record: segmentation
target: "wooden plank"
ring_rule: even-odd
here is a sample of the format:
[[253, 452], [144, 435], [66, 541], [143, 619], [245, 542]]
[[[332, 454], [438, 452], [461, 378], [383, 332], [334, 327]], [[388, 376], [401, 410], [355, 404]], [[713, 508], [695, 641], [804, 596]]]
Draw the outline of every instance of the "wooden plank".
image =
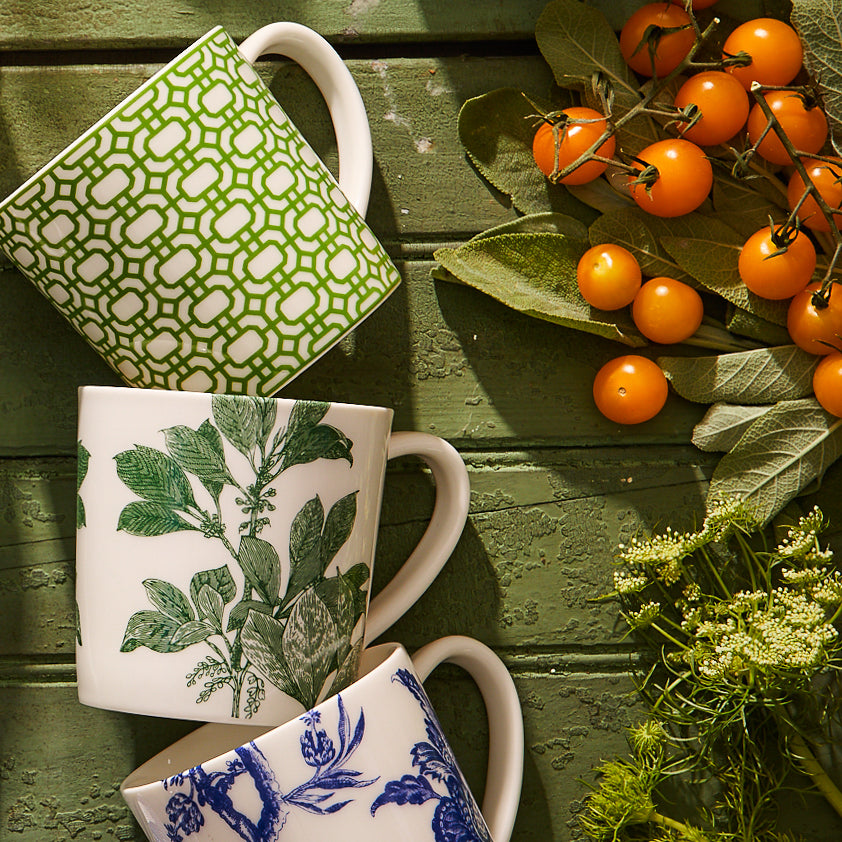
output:
[[[571, 653], [599, 646], [621, 651], [615, 605], [590, 601], [610, 588], [613, 555], [618, 544], [649, 523], [664, 522], [688, 527], [701, 508], [704, 482], [711, 469], [711, 459], [699, 459], [693, 448], [642, 448], [545, 451], [503, 454], [466, 454], [472, 492], [469, 520], [457, 549], [432, 586], [390, 633], [415, 647], [443, 633], [471, 634], [502, 648], [526, 647]], [[75, 459], [60, 458], [0, 461], [0, 657], [69, 663], [74, 652]], [[428, 475], [407, 459], [389, 469], [384, 497], [373, 588], [376, 593], [409, 555], [426, 527], [433, 505], [433, 487]]]
[[[281, 391], [279, 396], [392, 406], [396, 411], [394, 429], [431, 431], [469, 450], [502, 447], [612, 445], [620, 443], [685, 444], [705, 408], [672, 395], [658, 418], [633, 428], [622, 428], [598, 416], [592, 408], [592, 380], [600, 364], [627, 351], [623, 345], [521, 315], [471, 288], [431, 280], [429, 262], [401, 263], [405, 283], [355, 331]], [[117, 377], [17, 271], [0, 272], [5, 306], [0, 314], [0, 423], [5, 434], [0, 441], [0, 455], [75, 454], [77, 386], [87, 384], [119, 385]]]
[[[549, 69], [540, 57], [482, 59], [456, 58], [398, 59], [347, 62], [366, 102], [376, 160], [368, 222], [386, 245], [418, 241], [431, 242], [464, 238], [513, 217], [512, 211], [494, 195], [469, 165], [458, 139], [457, 116], [463, 101], [491, 89], [517, 83], [534, 95], [546, 95], [552, 82]], [[0, 67], [0, 196], [9, 194], [153, 74], [161, 65], [59, 66], [55, 67]], [[261, 62], [258, 69], [291, 118], [329, 167], [336, 172], [335, 141], [327, 110], [317, 89], [296, 64]]]
[[435, 3], [406, 0], [348, 0], [330, 3], [259, 0], [241, 4], [215, 0], [199, 3], [157, 0], [140, 10], [137, 4], [128, 0], [68, 0], [5, 0], [0, 7], [0, 50], [73, 50], [179, 47], [189, 44], [213, 26], [222, 25], [239, 41], [261, 26], [279, 20], [293, 20], [313, 28], [329, 40], [341, 43], [424, 42], [447, 40], [508, 39], [531, 38], [538, 15], [545, 5], [545, 0], [490, 0], [481, 4], [467, 2]]

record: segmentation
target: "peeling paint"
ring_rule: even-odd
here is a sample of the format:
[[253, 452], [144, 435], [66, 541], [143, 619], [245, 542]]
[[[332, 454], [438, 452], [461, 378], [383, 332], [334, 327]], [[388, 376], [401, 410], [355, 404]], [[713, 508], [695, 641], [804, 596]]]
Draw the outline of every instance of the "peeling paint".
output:
[[354, 17], [362, 14], [366, 14], [376, 8], [380, 4], [380, 0], [353, 0], [346, 9], [346, 13]]

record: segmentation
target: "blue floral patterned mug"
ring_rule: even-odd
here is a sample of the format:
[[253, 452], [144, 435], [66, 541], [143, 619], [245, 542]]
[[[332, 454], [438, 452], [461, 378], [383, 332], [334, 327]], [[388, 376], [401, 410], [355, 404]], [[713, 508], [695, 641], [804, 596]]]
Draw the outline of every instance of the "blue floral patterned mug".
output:
[[[274, 23], [257, 31], [238, 47], [220, 27], [213, 29], [161, 69], [0, 204], [0, 248], [129, 385], [194, 391], [270, 395], [310, 365], [379, 306], [401, 281], [397, 270], [364, 221], [372, 173], [372, 146], [365, 108], [350, 72], [325, 39], [298, 23]], [[266, 52], [290, 56], [310, 74], [328, 101], [340, 151], [338, 185], [253, 69], [254, 60]]]
[[[120, 791], [149, 839], [156, 842], [310, 842], [329, 839], [350, 842], [508, 842], [515, 822], [522, 782], [524, 745], [522, 714], [514, 684], [504, 665], [490, 649], [470, 637], [450, 636], [426, 645], [411, 658], [400, 644], [383, 644], [364, 651], [362, 678], [303, 715], [273, 729], [226, 725], [205, 725], [149, 760], [125, 779]], [[439, 663], [452, 662], [466, 669], [476, 681], [486, 705], [489, 728], [488, 770], [482, 812], [470, 791], [421, 683]]]

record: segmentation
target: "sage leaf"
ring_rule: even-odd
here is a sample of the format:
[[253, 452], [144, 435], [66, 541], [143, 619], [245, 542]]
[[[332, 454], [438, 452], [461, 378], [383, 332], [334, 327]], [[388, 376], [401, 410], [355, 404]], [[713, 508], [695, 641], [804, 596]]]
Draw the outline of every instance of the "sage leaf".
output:
[[611, 243], [623, 246], [636, 257], [645, 277], [668, 276], [697, 287], [696, 281], [682, 269], [660, 245], [660, 236], [671, 236], [681, 232], [685, 222], [691, 226], [701, 218], [698, 214], [690, 214], [685, 218], [668, 220], [652, 216], [635, 207], [605, 213], [589, 227], [589, 238], [592, 245]]
[[159, 536], [185, 530], [197, 530], [197, 527], [188, 522], [169, 506], [149, 501], [132, 501], [122, 509], [118, 518], [117, 530], [141, 537], [148, 537]]
[[236, 485], [235, 481], [227, 467], [224, 456], [218, 448], [215, 441], [206, 435], [185, 425], [176, 425], [163, 430], [166, 446], [173, 459], [185, 471], [193, 474], [204, 482]]
[[761, 298], [748, 290], [739, 275], [738, 268], [739, 254], [743, 244], [742, 237], [729, 228], [731, 236], [728, 240], [714, 236], [672, 237], [661, 237], [661, 244], [681, 268], [707, 289], [718, 294], [735, 305], [775, 324], [785, 325], [788, 303]]
[[149, 600], [163, 613], [181, 623], [187, 622], [195, 619], [195, 614], [185, 594], [172, 584], [158, 579], [147, 579], [143, 581]]
[[576, 279], [576, 266], [588, 244], [555, 234], [504, 234], [471, 241], [455, 249], [444, 248], [436, 251], [433, 256], [445, 269], [464, 283], [474, 287], [504, 304], [527, 315], [615, 340], [631, 346], [641, 346], [646, 344], [625, 312], [608, 313], [591, 308], [580, 295]]
[[503, 234], [524, 233], [547, 233], [563, 235], [575, 241], [585, 242], [588, 237], [588, 228], [580, 219], [564, 214], [553, 212], [542, 212], [522, 216], [484, 231], [474, 236], [470, 241], [474, 241]]
[[237, 586], [227, 566], [223, 566], [216, 568], [198, 572], [192, 576], [190, 587], [190, 598], [195, 605], [199, 603], [199, 595], [203, 587], [208, 586], [220, 595], [226, 605], [235, 598], [237, 591]]
[[[641, 101], [637, 79], [623, 58], [616, 35], [604, 15], [597, 9], [573, 0], [552, 0], [544, 8], [537, 21], [535, 31], [538, 47], [552, 70], [557, 83], [563, 88], [576, 88], [588, 94], [592, 88], [592, 80], [597, 74], [611, 85], [614, 98], [614, 119], [629, 111]], [[649, 118], [641, 116], [626, 123], [617, 133], [618, 144], [629, 154], [635, 154], [658, 138], [657, 128]], [[601, 107], [586, 96], [586, 102], [592, 106]]]
[[247, 456], [257, 444], [259, 432], [262, 428], [261, 419], [254, 401], [250, 398], [245, 396], [223, 395], [213, 395], [212, 400], [212, 415], [223, 436], [238, 450]]
[[181, 651], [186, 645], [174, 643], [172, 639], [181, 624], [175, 619], [157, 611], [144, 610], [135, 613], [129, 619], [120, 649], [121, 652], [130, 652], [142, 646], [159, 653], [168, 653]]
[[777, 222], [783, 222], [789, 214], [785, 195], [774, 192], [774, 188], [766, 188], [767, 182], [761, 178], [746, 180], [731, 178], [718, 171], [713, 185], [712, 198], [716, 211], [717, 219], [747, 239], [767, 223], [770, 215]]
[[294, 698], [299, 698], [300, 691], [292, 675], [282, 650], [284, 624], [264, 613], [252, 610], [248, 614], [241, 631], [240, 639], [245, 657], [265, 676], [268, 681], [283, 692]]
[[691, 442], [701, 450], [708, 452], [727, 452], [733, 448], [751, 424], [761, 415], [769, 410], [770, 406], [755, 406], [735, 405], [724, 403], [714, 403], [708, 410], [702, 420], [694, 426]]
[[822, 92], [822, 106], [827, 117], [833, 145], [838, 155], [842, 153], [842, 45], [842, 22], [837, 4], [821, 0], [794, 0], [791, 16], [791, 21], [799, 33], [804, 51], [804, 64], [813, 80], [820, 84]]
[[770, 346], [783, 345], [789, 343], [791, 339], [787, 330], [783, 325], [774, 324], [754, 314], [728, 303], [725, 325], [731, 333], [751, 338]]
[[131, 491], [145, 500], [169, 506], [184, 511], [196, 505], [190, 483], [184, 472], [173, 458], [157, 450], [138, 444], [134, 449], [121, 452], [114, 457], [118, 476]]
[[278, 605], [281, 573], [280, 559], [277, 550], [268, 542], [252, 536], [245, 535], [241, 537], [237, 558], [242, 570], [249, 585], [254, 588], [263, 600], [270, 605]]
[[[521, 91], [514, 88], [501, 88], [467, 100], [459, 110], [457, 128], [460, 140], [469, 158], [478, 171], [493, 187], [510, 197], [515, 208], [525, 214], [554, 211], [589, 220], [595, 217], [593, 211], [570, 195], [565, 186], [552, 184], [536, 166], [532, 151], [533, 138], [540, 122], [535, 109]], [[545, 103], [535, 102], [539, 107], [550, 110]]]
[[752, 423], [731, 451], [722, 457], [713, 474], [708, 491], [708, 508], [717, 501], [726, 498], [742, 499], [749, 503], [759, 524], [765, 526], [787, 503], [821, 477], [842, 452], [842, 419], [828, 414], [813, 397], [776, 404]]
[[298, 699], [307, 709], [314, 706], [329, 674], [340, 641], [337, 629], [327, 608], [312, 589], [308, 589], [296, 602], [284, 629], [282, 640], [282, 648], [284, 659], [289, 666], [300, 692]]
[[704, 357], [661, 357], [657, 360], [676, 392], [687, 400], [703, 403], [723, 402], [754, 405], [767, 404], [804, 397], [812, 393], [812, 375], [817, 363], [817, 357], [802, 350], [793, 344], [774, 348], [765, 348]]

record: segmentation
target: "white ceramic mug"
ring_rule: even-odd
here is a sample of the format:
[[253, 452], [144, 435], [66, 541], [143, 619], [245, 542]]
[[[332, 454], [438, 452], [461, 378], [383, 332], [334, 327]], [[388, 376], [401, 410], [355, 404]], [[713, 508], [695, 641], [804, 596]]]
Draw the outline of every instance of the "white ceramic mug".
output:
[[[151, 842], [270, 842], [319, 842], [330, 838], [344, 842], [508, 842], [514, 825], [522, 784], [524, 745], [522, 714], [514, 684], [504, 665], [490, 649], [472, 638], [452, 635], [427, 645], [410, 658], [400, 644], [383, 644], [364, 651], [362, 676], [354, 684], [300, 717], [271, 730], [228, 725], [205, 725], [160, 753], [125, 778], [120, 791]], [[421, 683], [438, 663], [453, 662], [466, 669], [478, 684], [487, 709], [489, 730], [488, 770], [482, 812], [470, 792]]]
[[[379, 306], [401, 281], [397, 270], [364, 221], [372, 173], [371, 136], [364, 105], [350, 72], [326, 40], [301, 24], [281, 22], [259, 29], [238, 48], [220, 26], [212, 30], [171, 61], [0, 204], [0, 248], [129, 385], [209, 392], [270, 395], [310, 365]], [[294, 58], [315, 80], [330, 107], [339, 149], [339, 185], [251, 67], [267, 51]]]
[[[466, 467], [455, 450], [440, 438], [419, 432], [391, 432], [392, 409], [242, 396], [91, 386], [79, 391], [79, 494], [77, 512], [77, 675], [80, 701], [91, 706], [145, 714], [219, 722], [245, 720], [273, 726], [309, 708], [357, 678], [361, 648], [395, 622], [424, 592], [456, 546], [467, 517], [469, 489]], [[433, 470], [437, 500], [425, 534], [396, 576], [368, 603], [387, 459], [416, 454]]]

